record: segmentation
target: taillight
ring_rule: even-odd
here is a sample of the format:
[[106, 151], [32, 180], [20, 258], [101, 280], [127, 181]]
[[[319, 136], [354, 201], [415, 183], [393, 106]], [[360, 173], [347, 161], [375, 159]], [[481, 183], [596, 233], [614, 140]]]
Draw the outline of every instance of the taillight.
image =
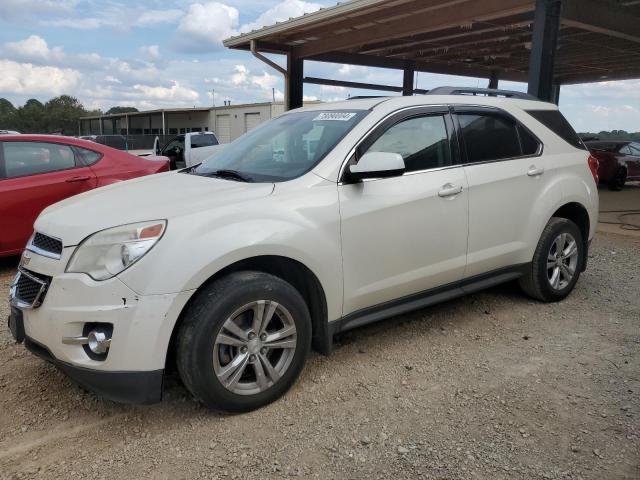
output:
[[590, 155], [588, 159], [588, 165], [591, 172], [596, 183], [597, 184], [599, 183], [599, 179], [598, 172], [599, 163], [597, 159], [592, 155]]

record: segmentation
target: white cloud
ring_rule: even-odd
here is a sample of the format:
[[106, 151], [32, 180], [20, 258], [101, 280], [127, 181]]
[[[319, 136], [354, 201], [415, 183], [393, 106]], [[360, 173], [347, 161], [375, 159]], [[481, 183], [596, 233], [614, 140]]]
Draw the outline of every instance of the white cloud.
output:
[[149, 45], [147, 46], [143, 46], [138, 49], [139, 53], [144, 57], [147, 57], [156, 60], [160, 58], [160, 54], [159, 47], [158, 45]]
[[209, 52], [222, 49], [222, 40], [233, 35], [239, 20], [239, 13], [237, 9], [218, 2], [210, 2], [208, 3], [195, 3], [190, 6], [186, 15], [180, 20], [175, 41], [175, 45], [178, 50], [185, 52]]
[[30, 62], [56, 62], [61, 61], [64, 57], [64, 53], [61, 47], [57, 47], [50, 49], [46, 41], [41, 37], [37, 35], [32, 35], [25, 39], [20, 41], [4, 43], [3, 53], [13, 59]]
[[6, 18], [21, 18], [34, 16], [44, 14], [42, 13], [65, 14], [71, 12], [78, 2], [78, 0], [2, 0], [0, 3], [0, 17]]
[[72, 93], [72, 89], [78, 85], [81, 75], [79, 71], [71, 69], [63, 69], [55, 67], [45, 66], [37, 66], [30, 63], [20, 63], [9, 60], [0, 60], [0, 71], [3, 73], [0, 76], [0, 92], [11, 94], [35, 94], [58, 95], [64, 93]]
[[242, 25], [240, 29], [242, 33], [272, 25], [278, 22], [284, 21], [290, 18], [297, 17], [307, 13], [311, 13], [320, 9], [323, 5], [316, 3], [308, 2], [300, 0], [285, 0], [262, 13], [255, 21]]
[[167, 23], [173, 23], [179, 20], [184, 14], [183, 10], [175, 9], [171, 9], [167, 10], [148, 10], [143, 12], [134, 24], [137, 26], [148, 26]]
[[133, 86], [133, 91], [138, 93], [149, 99], [168, 101], [197, 101], [199, 97], [198, 92], [194, 90], [180, 86], [179, 82], [173, 82], [173, 86], [169, 87], [153, 86], [137, 84]]
[[104, 20], [96, 17], [86, 17], [82, 18], [66, 18], [42, 21], [42, 24], [46, 26], [83, 30], [89, 30], [98, 29], [109, 25], [106, 25]]

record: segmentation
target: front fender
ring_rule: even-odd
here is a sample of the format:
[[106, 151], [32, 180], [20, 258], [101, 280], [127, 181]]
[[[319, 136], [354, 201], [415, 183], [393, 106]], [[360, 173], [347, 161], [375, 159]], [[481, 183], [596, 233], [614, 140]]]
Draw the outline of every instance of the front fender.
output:
[[325, 291], [329, 320], [340, 318], [342, 311], [342, 266], [340, 245], [339, 214], [335, 184], [330, 188], [312, 188], [304, 195], [291, 202], [283, 201], [272, 196], [252, 202], [226, 206], [216, 211], [202, 212], [169, 220], [166, 234], [153, 249], [137, 264], [120, 275], [121, 280], [140, 295], [164, 294], [195, 290], [219, 271], [239, 261], [258, 256], [272, 255], [289, 258], [303, 264], [316, 275]]

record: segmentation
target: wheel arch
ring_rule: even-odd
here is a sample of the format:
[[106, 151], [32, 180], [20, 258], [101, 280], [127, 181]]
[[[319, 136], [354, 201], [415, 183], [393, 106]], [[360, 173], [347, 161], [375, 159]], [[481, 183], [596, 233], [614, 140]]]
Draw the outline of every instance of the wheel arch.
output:
[[274, 255], [259, 255], [237, 261], [219, 270], [211, 276], [198, 287], [183, 308], [173, 328], [165, 362], [167, 367], [173, 365], [175, 361], [175, 348], [176, 336], [183, 319], [184, 314], [200, 292], [213, 282], [233, 272], [242, 271], [257, 271], [273, 275], [291, 284], [303, 297], [309, 309], [312, 323], [312, 348], [322, 354], [327, 355], [331, 352], [332, 338], [328, 323], [327, 301], [324, 289], [317, 276], [305, 265], [301, 262], [284, 256]]

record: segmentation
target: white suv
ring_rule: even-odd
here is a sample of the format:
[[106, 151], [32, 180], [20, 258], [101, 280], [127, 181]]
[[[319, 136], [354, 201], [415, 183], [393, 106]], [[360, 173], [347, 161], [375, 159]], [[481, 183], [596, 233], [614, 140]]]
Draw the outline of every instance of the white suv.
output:
[[596, 164], [556, 106], [519, 94], [492, 90], [488, 96], [469, 96], [467, 91], [443, 88], [424, 96], [360, 99], [296, 109], [262, 125], [195, 167], [136, 179], [87, 192], [47, 208], [38, 219], [12, 288], [10, 327], [31, 351], [54, 363], [83, 386], [113, 400], [148, 403], [161, 400], [164, 371], [175, 364], [185, 386], [207, 407], [244, 412], [267, 404], [285, 393], [299, 376], [311, 347], [328, 355], [334, 334], [517, 278], [526, 293], [542, 301], [558, 301], [570, 293], [586, 265], [588, 244], [595, 232], [598, 207]]

